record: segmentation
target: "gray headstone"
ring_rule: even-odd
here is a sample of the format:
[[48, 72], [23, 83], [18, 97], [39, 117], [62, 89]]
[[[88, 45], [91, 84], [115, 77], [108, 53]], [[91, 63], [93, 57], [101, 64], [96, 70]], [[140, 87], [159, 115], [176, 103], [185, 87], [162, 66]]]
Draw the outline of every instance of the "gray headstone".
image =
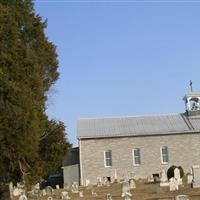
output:
[[180, 195], [176, 196], [175, 200], [189, 200], [189, 196], [187, 195]]

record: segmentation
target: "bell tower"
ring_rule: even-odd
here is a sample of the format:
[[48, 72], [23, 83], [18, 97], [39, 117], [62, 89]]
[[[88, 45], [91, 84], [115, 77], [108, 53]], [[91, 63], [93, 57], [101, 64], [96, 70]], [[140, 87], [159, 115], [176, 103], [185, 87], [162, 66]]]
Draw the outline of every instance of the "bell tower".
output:
[[193, 116], [200, 115], [200, 93], [194, 92], [193, 93], [193, 88], [192, 81], [190, 81], [190, 92], [183, 97], [183, 99], [185, 102], [185, 106], [186, 112], [188, 115], [189, 116]]

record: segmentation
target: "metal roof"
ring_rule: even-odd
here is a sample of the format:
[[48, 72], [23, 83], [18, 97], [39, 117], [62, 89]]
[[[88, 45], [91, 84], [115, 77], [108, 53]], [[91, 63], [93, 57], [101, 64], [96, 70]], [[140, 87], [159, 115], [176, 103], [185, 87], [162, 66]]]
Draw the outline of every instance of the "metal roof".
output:
[[103, 118], [97, 118], [79, 119], [77, 123], [77, 139], [90, 138], [97, 138], [112, 137], [135, 136], [157, 135], [181, 133], [196, 132], [200, 131], [200, 117], [188, 117], [184, 114], [170, 114], [166, 115], [162, 115], [142, 116], [115, 117]]

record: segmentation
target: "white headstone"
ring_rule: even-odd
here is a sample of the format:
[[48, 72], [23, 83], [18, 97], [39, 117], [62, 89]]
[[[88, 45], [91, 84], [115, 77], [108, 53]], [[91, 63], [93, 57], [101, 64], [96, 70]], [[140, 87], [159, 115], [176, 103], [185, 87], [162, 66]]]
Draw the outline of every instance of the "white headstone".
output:
[[84, 191], [79, 191], [79, 197], [82, 198], [84, 197], [83, 192]]
[[78, 184], [77, 182], [73, 182], [72, 186], [71, 187], [71, 192], [74, 193], [79, 193], [79, 189]]
[[169, 179], [169, 187], [170, 191], [175, 191], [179, 189], [179, 185], [177, 179], [176, 179], [173, 177]]
[[103, 185], [102, 180], [102, 178], [101, 177], [97, 177], [97, 187], [101, 187]]
[[96, 197], [97, 195], [96, 191], [93, 189], [92, 188], [91, 194], [92, 192], [92, 197]]
[[115, 168], [114, 175], [114, 180], [116, 183], [118, 178], [117, 177], [117, 170]]
[[58, 185], [56, 185], [56, 189], [60, 189], [60, 186]]
[[12, 199], [13, 195], [13, 191], [14, 187], [13, 186], [13, 182], [10, 182], [9, 185], [10, 198]]
[[147, 177], [147, 181], [150, 183], [154, 182], [154, 178], [153, 175], [151, 175]]
[[22, 194], [24, 190], [20, 188], [16, 187], [14, 187], [13, 192], [13, 196], [18, 196]]
[[161, 172], [160, 185], [161, 187], [165, 186], [169, 186], [168, 178], [167, 177], [166, 171], [163, 169]]
[[42, 192], [42, 196], [46, 196], [47, 194], [45, 189], [43, 189]]
[[25, 194], [21, 195], [20, 194], [19, 200], [28, 200], [28, 199]]
[[129, 183], [130, 181], [130, 189], [135, 189], [136, 188], [136, 184], [134, 179], [130, 179]]
[[131, 191], [130, 193], [130, 189], [129, 182], [123, 182], [122, 185], [122, 192], [121, 197], [132, 196]]
[[187, 184], [191, 184], [193, 181], [193, 175], [189, 174], [188, 176], [187, 174]]
[[108, 193], [107, 195], [106, 193], [106, 200], [112, 200], [112, 194]]
[[86, 179], [85, 184], [85, 185], [87, 188], [90, 184], [90, 179]]
[[200, 166], [194, 166], [192, 167], [193, 175], [193, 183], [192, 184], [193, 188], [199, 188], [200, 186]]
[[63, 200], [67, 200], [71, 199], [69, 196], [68, 192], [66, 191], [62, 191], [61, 194], [61, 199]]
[[182, 178], [180, 176], [180, 170], [177, 168], [175, 168], [174, 171], [174, 178], [177, 180], [178, 184], [178, 185], [182, 185], [183, 183]]

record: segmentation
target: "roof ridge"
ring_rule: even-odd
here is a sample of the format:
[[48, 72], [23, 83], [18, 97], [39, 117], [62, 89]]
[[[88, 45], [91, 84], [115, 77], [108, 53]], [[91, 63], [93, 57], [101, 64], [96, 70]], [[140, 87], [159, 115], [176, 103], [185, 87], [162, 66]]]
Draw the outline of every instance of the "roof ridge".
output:
[[110, 116], [94, 117], [87, 117], [77, 119], [79, 120], [85, 120], [100, 119], [111, 119], [116, 118], [114, 119], [121, 118], [130, 118], [145, 117], [151, 117], [168, 116], [181, 115], [185, 113], [170, 113], [168, 114], [149, 114], [139, 115], [135, 115], [119, 116]]

